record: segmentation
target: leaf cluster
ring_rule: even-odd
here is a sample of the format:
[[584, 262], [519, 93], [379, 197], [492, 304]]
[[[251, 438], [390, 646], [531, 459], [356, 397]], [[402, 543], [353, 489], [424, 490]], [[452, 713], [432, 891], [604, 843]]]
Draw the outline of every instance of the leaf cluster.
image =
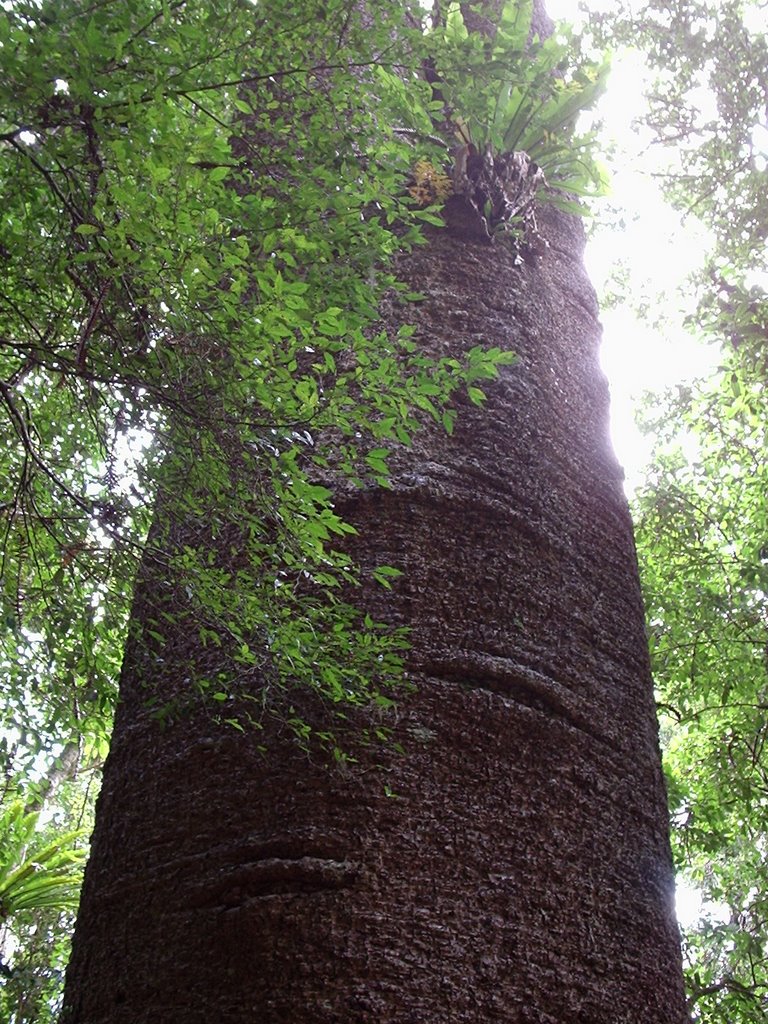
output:
[[7, 804], [0, 815], [0, 918], [4, 921], [23, 911], [43, 909], [69, 909], [77, 906], [85, 850], [74, 845], [83, 835], [82, 829], [58, 834], [50, 841], [40, 840], [37, 833], [39, 812], [28, 810], [23, 800], [14, 800]]
[[[698, 886], [705, 900], [720, 908], [714, 921], [704, 921], [686, 937], [692, 997], [701, 1020], [757, 1020], [765, 1010], [768, 922], [763, 896], [768, 796], [768, 761], [765, 746], [768, 703], [768, 619], [765, 612], [768, 587], [766, 431], [764, 382], [745, 373], [737, 359], [729, 360], [709, 385], [683, 391], [647, 424], [657, 435], [657, 452], [651, 477], [635, 503], [653, 662], [659, 693], [677, 860], [687, 879]], [[735, 1002], [744, 1007], [737, 1018], [729, 1017]]]
[[[235, 679], [265, 695], [308, 684], [334, 704], [370, 698], [386, 680], [397, 680], [406, 639], [366, 621], [349, 598], [361, 577], [342, 545], [351, 529], [334, 510], [335, 487], [387, 486], [387, 457], [429, 419], [452, 429], [455, 413], [445, 405], [460, 387], [482, 401], [481, 380], [493, 378], [509, 353], [440, 360], [426, 359], [409, 329], [388, 333], [377, 321], [383, 295], [408, 296], [392, 269], [393, 256], [420, 242], [426, 211], [415, 209], [404, 185], [413, 159], [410, 142], [391, 133], [401, 105], [390, 51], [400, 5], [382, 4], [373, 29], [343, 2], [301, 7], [233, 0], [214, 9], [199, 0], [169, 5], [137, 0], [117, 7], [68, 1], [47, 5], [20, 3], [0, 13], [0, 178], [14, 184], [0, 224], [5, 271], [0, 291], [0, 401], [3, 437], [0, 524], [3, 629], [1, 657], [10, 681], [3, 723], [29, 761], [56, 736], [85, 732], [102, 744], [115, 689], [136, 565], [155, 565], [168, 595], [160, 619], [144, 623], [144, 639], [156, 652], [179, 624], [220, 656], [215, 670], [191, 673], [197, 692], [228, 693]], [[158, 493], [169, 516], [147, 535]], [[398, 567], [375, 567], [372, 579], [388, 585]], [[388, 67], [388, 86], [373, 72]]]
[[445, 109], [458, 137], [482, 151], [489, 147], [497, 154], [523, 152], [543, 170], [547, 182], [546, 199], [583, 214], [585, 208], [568, 203], [567, 196], [601, 196], [606, 190], [606, 177], [595, 156], [595, 135], [576, 135], [578, 115], [591, 108], [605, 88], [610, 65], [607, 59], [599, 63], [581, 55], [578, 38], [566, 28], [544, 39], [531, 35], [533, 0], [520, 3], [510, 0], [503, 7], [491, 37], [468, 31], [459, 2], [448, 5], [444, 23], [432, 32], [441, 38], [440, 56], [436, 69]]
[[52, 1024], [57, 1018], [71, 931], [86, 853], [85, 838], [89, 830], [85, 823], [90, 819], [88, 791], [77, 781], [70, 781], [56, 793], [55, 805], [51, 801], [55, 787], [54, 779], [61, 775], [62, 763], [53, 761], [46, 777], [31, 786], [24, 774], [6, 778], [0, 810], [0, 890], [4, 914], [0, 927], [0, 1014], [11, 1024]]

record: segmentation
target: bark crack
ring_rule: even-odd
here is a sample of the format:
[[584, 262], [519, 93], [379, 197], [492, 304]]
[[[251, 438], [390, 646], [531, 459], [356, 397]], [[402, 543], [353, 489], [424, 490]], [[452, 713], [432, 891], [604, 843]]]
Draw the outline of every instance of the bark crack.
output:
[[306, 856], [294, 857], [273, 857], [241, 863], [231, 867], [220, 869], [217, 877], [212, 881], [208, 880], [191, 892], [191, 905], [200, 908], [230, 910], [244, 905], [254, 899], [277, 895], [332, 891], [349, 887], [358, 879], [362, 870], [361, 862]]
[[456, 651], [446, 660], [432, 658], [417, 669], [425, 675], [444, 681], [452, 681], [474, 690], [483, 690], [539, 713], [558, 718], [569, 726], [586, 734], [618, 753], [617, 745], [609, 738], [607, 727], [600, 727], [601, 716], [592, 703], [580, 697], [556, 679], [507, 658], [467, 651]]

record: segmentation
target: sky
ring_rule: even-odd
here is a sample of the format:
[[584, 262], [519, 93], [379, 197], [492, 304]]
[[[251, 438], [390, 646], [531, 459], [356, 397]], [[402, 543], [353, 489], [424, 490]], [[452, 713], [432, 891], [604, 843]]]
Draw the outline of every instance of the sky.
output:
[[[643, 113], [646, 69], [640, 53], [615, 53], [608, 88], [598, 107], [603, 136], [617, 150], [617, 162], [611, 165], [611, 194], [595, 204], [595, 220], [586, 254], [587, 269], [601, 299], [603, 329], [602, 364], [612, 389], [611, 429], [614, 448], [626, 471], [626, 489], [630, 495], [643, 480], [643, 468], [649, 460], [652, 439], [642, 436], [634, 421], [641, 395], [649, 390], [659, 394], [669, 387], [708, 373], [717, 363], [717, 350], [706, 346], [684, 329], [686, 279], [700, 264], [703, 250], [709, 246], [705, 228], [691, 217], [686, 223], [666, 204], [653, 176], [664, 156], [653, 148], [649, 134], [633, 122]], [[620, 270], [632, 295], [646, 294], [652, 299], [644, 319], [620, 301], [611, 308], [607, 297], [621, 290], [612, 278]], [[578, 23], [580, 4], [573, 0], [546, 0], [551, 17]], [[616, 226], [617, 214], [613, 211], [610, 230], [599, 226], [601, 214], [608, 207], [622, 210], [623, 227]], [[601, 0], [591, 0], [591, 9], [610, 9], [613, 5]]]

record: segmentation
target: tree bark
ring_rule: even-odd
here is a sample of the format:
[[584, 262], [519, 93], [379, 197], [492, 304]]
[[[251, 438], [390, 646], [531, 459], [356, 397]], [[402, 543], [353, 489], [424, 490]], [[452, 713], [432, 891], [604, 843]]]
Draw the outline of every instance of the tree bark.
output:
[[[262, 733], [215, 727], [206, 713], [194, 711], [160, 729], [146, 701], [148, 692], [170, 701], [189, 692], [188, 666], [210, 658], [182, 628], [168, 627], [161, 659], [130, 641], [65, 995], [65, 1024], [489, 1024], [681, 1024], [686, 1021], [663, 779], [632, 529], [618, 466], [607, 439], [608, 391], [598, 365], [597, 301], [582, 267], [583, 230], [572, 217], [542, 209], [538, 219], [549, 248], [521, 266], [506, 246], [473, 244], [444, 230], [430, 230], [429, 244], [401, 260], [400, 275], [427, 298], [404, 313], [393, 304], [381, 314], [392, 327], [408, 316], [426, 353], [458, 356], [476, 344], [515, 349], [521, 359], [492, 386], [484, 409], [464, 403], [453, 436], [429, 427], [394, 458], [392, 488], [339, 489], [338, 506], [360, 531], [351, 553], [365, 565], [395, 564], [405, 572], [393, 589], [365, 593], [373, 617], [413, 629], [408, 671], [415, 687], [383, 722], [400, 744], [365, 746], [355, 740], [377, 713], [351, 714], [346, 737], [358, 760], [333, 768], [299, 749], [289, 730], [268, 718]], [[135, 598], [134, 621], [147, 622], [162, 609], [163, 569], [147, 564]], [[306, 719], [322, 726], [325, 711], [307, 694], [293, 700]]]
[[[607, 388], [597, 364], [596, 301], [581, 265], [581, 228], [564, 215], [548, 212], [541, 219], [550, 247], [538, 262], [518, 267], [506, 247], [471, 245], [440, 231], [402, 266], [414, 288], [429, 296], [417, 309], [420, 340], [428, 352], [454, 353], [479, 342], [514, 348], [521, 358], [492, 389], [487, 409], [463, 409], [453, 437], [428, 429], [396, 461], [392, 490], [347, 491], [342, 501], [361, 534], [354, 553], [365, 562], [400, 565], [406, 574], [395, 590], [370, 595], [372, 613], [414, 629], [410, 671], [417, 688], [400, 706], [396, 731], [405, 753], [387, 747], [358, 751], [358, 763], [331, 771], [302, 752], [274, 723], [262, 735], [214, 730], [205, 715], [192, 715], [161, 731], [143, 704], [149, 666], [135, 647], [129, 648], [66, 994], [71, 1024], [124, 1024], [258, 1021], [263, 1024], [472, 1022], [622, 1024], [685, 1021], [664, 793], [632, 531], [618, 467], [607, 440]], [[159, 673], [168, 694], [178, 688], [189, 637], [171, 637]], [[151, 614], [155, 590], [145, 583], [137, 597], [135, 617]]]

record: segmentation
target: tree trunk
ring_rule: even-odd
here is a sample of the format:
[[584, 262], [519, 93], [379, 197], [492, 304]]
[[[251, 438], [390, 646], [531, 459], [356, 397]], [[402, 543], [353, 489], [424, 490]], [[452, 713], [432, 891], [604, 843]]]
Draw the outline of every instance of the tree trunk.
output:
[[[520, 266], [506, 246], [472, 244], [444, 230], [431, 230], [429, 244], [401, 261], [401, 274], [427, 299], [406, 311], [427, 354], [456, 355], [477, 344], [515, 349], [521, 361], [503, 372], [483, 409], [465, 403], [452, 436], [427, 428], [395, 458], [392, 489], [339, 490], [339, 508], [358, 528], [353, 554], [365, 565], [398, 565], [405, 574], [392, 590], [365, 594], [373, 616], [413, 630], [408, 672], [416, 686], [388, 719], [398, 744], [365, 746], [355, 739], [376, 714], [351, 715], [346, 740], [358, 758], [333, 769], [299, 749], [289, 730], [268, 718], [262, 733], [215, 727], [206, 713], [193, 711], [160, 729], [145, 698], [150, 691], [168, 701], [189, 691], [186, 665], [207, 659], [181, 627], [168, 627], [161, 661], [130, 641], [65, 995], [65, 1024], [408, 1024], [683, 1024], [685, 1014], [663, 782], [632, 529], [618, 467], [607, 440], [608, 391], [597, 362], [598, 327], [595, 297], [582, 269], [582, 227], [569, 216], [544, 210], [539, 222], [550, 247]], [[147, 564], [135, 599], [134, 620], [148, 623], [162, 604], [162, 568]], [[322, 725], [324, 711], [307, 695], [293, 695], [303, 717]], [[393, 325], [403, 316], [394, 305], [382, 314]]]
[[[410, 282], [429, 297], [417, 309], [420, 339], [427, 351], [455, 352], [480, 341], [516, 349], [521, 358], [492, 389], [487, 409], [463, 409], [454, 436], [427, 429], [397, 461], [392, 489], [347, 492], [346, 512], [361, 529], [356, 554], [365, 561], [400, 565], [406, 574], [393, 591], [371, 595], [372, 612], [414, 629], [410, 671], [418, 689], [401, 703], [396, 731], [405, 753], [374, 746], [341, 770], [320, 766], [274, 724], [264, 734], [215, 731], [204, 713], [160, 730], [142, 701], [148, 668], [135, 646], [129, 649], [69, 978], [67, 1001], [71, 1024], [126, 1024], [258, 1021], [262, 1024], [482, 1022], [679, 1024], [685, 1020], [662, 777], [632, 530], [617, 464], [607, 441], [607, 387], [598, 367], [596, 304], [580, 263], [581, 229], [569, 217], [550, 212], [542, 219], [550, 247], [538, 262], [518, 267], [506, 247], [471, 245], [439, 231], [406, 264]], [[169, 691], [178, 686], [188, 637], [170, 637], [163, 674]], [[151, 614], [154, 589], [145, 583], [137, 597], [135, 617]]]

